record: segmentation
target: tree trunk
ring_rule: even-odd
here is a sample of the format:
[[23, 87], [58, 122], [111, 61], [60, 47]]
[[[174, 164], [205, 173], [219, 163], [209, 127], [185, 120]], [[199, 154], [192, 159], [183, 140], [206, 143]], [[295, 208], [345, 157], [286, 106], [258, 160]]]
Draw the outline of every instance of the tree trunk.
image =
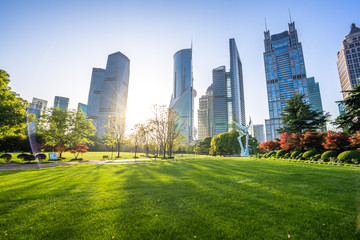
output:
[[137, 148], [136, 144], [135, 147], [135, 159], [136, 161]]
[[118, 144], [118, 154], [117, 158], [120, 158], [120, 149], [121, 145], [119, 141]]

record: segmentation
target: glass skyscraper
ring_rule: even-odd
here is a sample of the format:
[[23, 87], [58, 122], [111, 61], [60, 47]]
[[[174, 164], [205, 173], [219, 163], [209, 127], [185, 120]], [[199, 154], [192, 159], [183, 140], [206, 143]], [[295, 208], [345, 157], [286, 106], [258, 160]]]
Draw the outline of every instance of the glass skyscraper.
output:
[[[200, 98], [199, 103], [198, 121], [200, 139], [207, 136], [202, 134], [205, 133], [212, 137], [225, 132], [229, 130], [233, 121], [245, 126], [245, 109], [244, 92], [241, 60], [234, 39], [229, 39], [230, 61], [230, 71], [226, 73], [226, 66], [221, 66], [212, 70], [212, 84], [208, 89], [205, 95]], [[208, 111], [206, 116], [206, 112], [205, 106], [208, 106]], [[208, 120], [203, 118], [208, 115]]]
[[[351, 24], [351, 29], [348, 35], [346, 35], [342, 43], [341, 50], [337, 54], [337, 65], [341, 86], [342, 91], [352, 90], [354, 86], [360, 84], [360, 28], [356, 27], [355, 23]], [[343, 99], [349, 94], [344, 92], [343, 93]]]
[[109, 117], [121, 118], [125, 120], [126, 112], [128, 90], [130, 67], [130, 59], [120, 52], [116, 52], [108, 56], [106, 69], [97, 68], [93, 68], [92, 76], [88, 98], [87, 113], [88, 118], [93, 119], [93, 124], [97, 130], [96, 135], [100, 138], [104, 136], [105, 128], [104, 126], [107, 124]]
[[278, 34], [270, 35], [270, 31], [264, 32], [265, 39], [264, 40], [265, 49], [264, 56], [264, 60], [267, 88], [269, 115], [270, 119], [265, 119], [266, 127], [266, 140], [273, 140], [280, 137], [280, 135], [276, 133], [276, 130], [281, 127], [281, 116], [282, 110], [286, 105], [287, 100], [295, 94], [304, 94], [306, 103], [310, 103], [304, 59], [301, 42], [299, 42], [296, 28], [294, 22], [288, 24], [288, 30]]
[[321, 98], [319, 83], [317, 82], [315, 82], [315, 78], [313, 77], [309, 77], [311, 78], [307, 78], [307, 82], [308, 86], [309, 96], [311, 104], [312, 110], [323, 113], [323, 108]]
[[82, 103], [78, 103], [77, 111], [78, 110], [79, 111], [80, 109], [83, 113], [87, 114], [87, 105]]
[[173, 88], [173, 92], [170, 103], [170, 107], [174, 109], [179, 115], [184, 124], [184, 128], [182, 133], [184, 136], [188, 145], [193, 139], [193, 103], [196, 93], [193, 87], [192, 59], [192, 49], [184, 49], [180, 50], [174, 54], [174, 71]]
[[69, 98], [59, 96], [55, 96], [54, 102], [54, 106], [55, 108], [59, 108], [63, 111], [66, 111], [68, 108], [69, 102]]

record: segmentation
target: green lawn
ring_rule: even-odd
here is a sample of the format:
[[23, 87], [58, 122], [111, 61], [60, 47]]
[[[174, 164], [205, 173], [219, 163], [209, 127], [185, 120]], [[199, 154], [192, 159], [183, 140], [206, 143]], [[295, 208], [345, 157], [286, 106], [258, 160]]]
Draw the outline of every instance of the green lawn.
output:
[[349, 239], [360, 239], [355, 233], [358, 227], [360, 167], [333, 166], [273, 160], [244, 158], [197, 157], [166, 161], [139, 164], [117, 165], [77, 165], [15, 171], [0, 171], [0, 239], [290, 239]]

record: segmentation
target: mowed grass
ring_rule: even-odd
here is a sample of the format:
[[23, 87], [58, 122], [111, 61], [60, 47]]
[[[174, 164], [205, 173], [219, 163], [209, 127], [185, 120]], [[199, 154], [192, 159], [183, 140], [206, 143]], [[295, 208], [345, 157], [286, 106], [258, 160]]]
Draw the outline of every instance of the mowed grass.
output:
[[198, 157], [175, 160], [138, 164], [116, 165], [77, 165], [15, 171], [0, 171], [0, 239], [290, 239], [358, 239], [356, 232], [358, 226], [360, 169], [356, 167], [318, 165], [271, 160], [260, 160], [248, 158], [231, 158]]

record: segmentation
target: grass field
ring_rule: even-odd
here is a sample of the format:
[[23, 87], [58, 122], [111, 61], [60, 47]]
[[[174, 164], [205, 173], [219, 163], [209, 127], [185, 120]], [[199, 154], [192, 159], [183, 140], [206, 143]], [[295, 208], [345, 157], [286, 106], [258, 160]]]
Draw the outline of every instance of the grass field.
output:
[[115, 165], [78, 165], [16, 171], [0, 171], [0, 239], [290, 239], [360, 239], [355, 233], [358, 227], [360, 168], [356, 167], [318, 165], [285, 161], [244, 158], [197, 157], [141, 164]]

